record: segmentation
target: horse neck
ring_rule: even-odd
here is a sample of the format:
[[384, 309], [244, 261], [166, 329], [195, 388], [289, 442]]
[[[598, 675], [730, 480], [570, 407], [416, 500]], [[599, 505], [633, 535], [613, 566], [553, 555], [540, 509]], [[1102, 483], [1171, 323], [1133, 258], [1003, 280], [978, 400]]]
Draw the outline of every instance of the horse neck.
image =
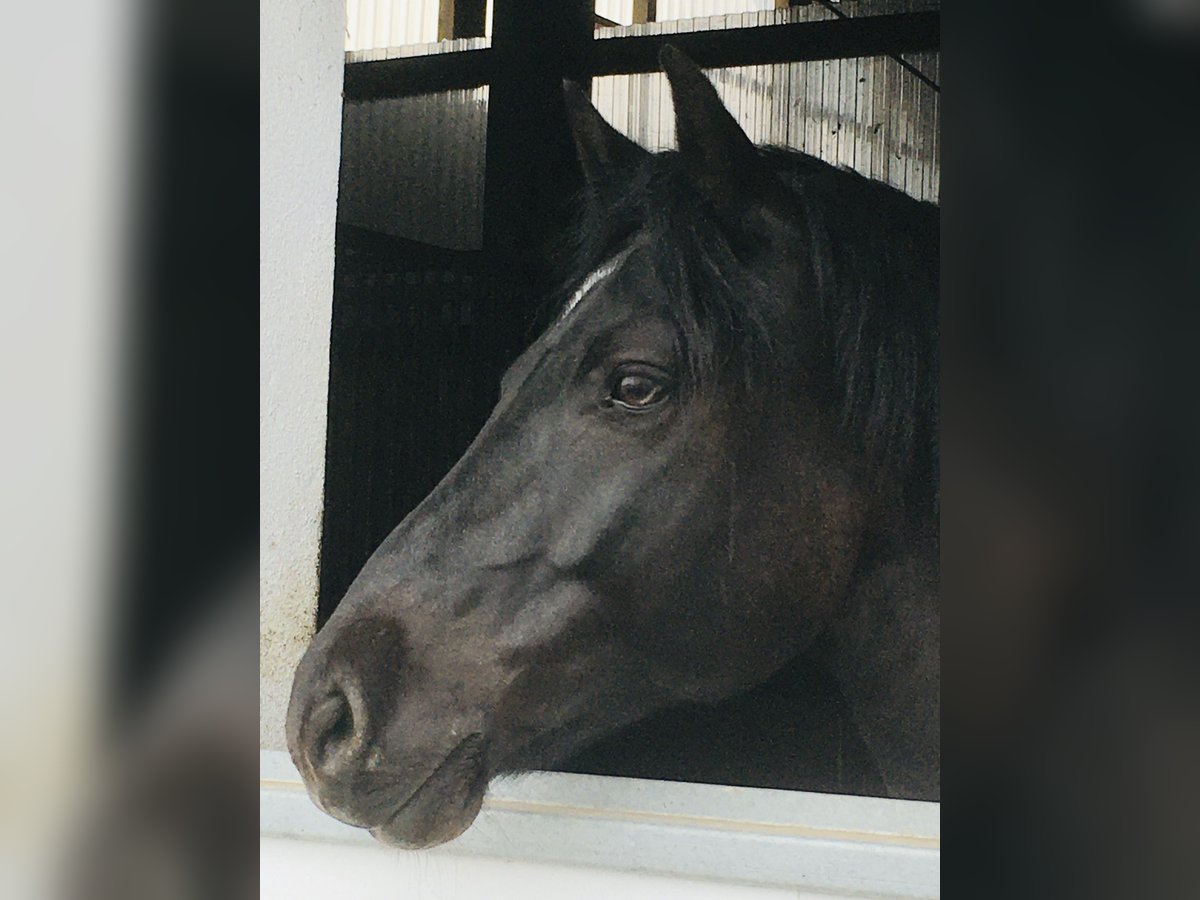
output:
[[890, 796], [931, 800], [939, 796], [940, 742], [939, 711], [940, 679], [938, 560], [935, 540], [906, 537], [893, 536], [864, 558], [838, 618], [830, 625], [828, 665], [843, 692], [853, 718], [880, 771]]

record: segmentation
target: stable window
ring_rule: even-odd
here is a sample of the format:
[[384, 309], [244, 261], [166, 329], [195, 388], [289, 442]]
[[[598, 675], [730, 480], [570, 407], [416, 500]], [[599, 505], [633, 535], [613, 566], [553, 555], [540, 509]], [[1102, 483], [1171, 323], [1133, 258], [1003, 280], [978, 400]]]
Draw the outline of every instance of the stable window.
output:
[[[562, 185], [572, 183], [561, 152], [530, 166], [530, 148], [556, 148], [566, 136], [562, 122], [524, 118], [508, 100], [518, 91], [556, 91], [563, 73], [584, 84], [604, 118], [650, 150], [674, 144], [669, 95], [656, 56], [665, 36], [707, 68], [725, 103], [754, 142], [789, 146], [887, 182], [922, 200], [939, 196], [937, 5], [896, 2], [821, 3], [729, 2], [497, 3], [462, 0], [350, 1], [338, 213], [318, 625], [323, 624], [366, 559], [453, 465], [488, 416], [505, 368], [546, 322], [546, 312], [528, 303], [546, 287], [544, 260], [561, 224]], [[746, 725], [726, 720], [728, 750], [701, 779], [685, 760], [656, 758], [653, 740], [608, 742], [574, 761], [574, 773], [540, 773], [495, 783], [478, 822], [445, 852], [469, 852], [888, 896], [937, 895], [938, 804], [879, 799], [871, 781], [844, 784], [845, 796], [774, 790], [769, 775], [746, 766]], [[311, 808], [285, 755], [266, 753], [263, 760], [263, 832], [370, 841]], [[839, 766], [864, 749], [838, 727], [835, 704], [808, 713], [837, 743], [829, 764]], [[667, 714], [657, 725], [660, 732], [692, 728], [712, 741], [711, 722]]]

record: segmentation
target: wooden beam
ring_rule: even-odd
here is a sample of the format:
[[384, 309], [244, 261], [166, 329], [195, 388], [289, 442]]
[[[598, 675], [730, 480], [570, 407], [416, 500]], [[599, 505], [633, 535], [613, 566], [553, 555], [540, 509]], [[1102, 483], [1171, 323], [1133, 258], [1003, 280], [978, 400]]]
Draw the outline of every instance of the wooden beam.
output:
[[[602, 39], [575, 45], [570, 55], [554, 54], [572, 70], [563, 72], [581, 79], [593, 76], [659, 71], [658, 54], [663, 44], [672, 43], [705, 68], [889, 55], [908, 52], [937, 51], [940, 47], [940, 13], [926, 12], [731, 29]], [[347, 101], [405, 96], [479, 86], [495, 80], [494, 50], [483, 49], [464, 52], [347, 64], [344, 88]]]
[[454, 26], [455, 0], [439, 0], [438, 27], [437, 39], [440, 41], [453, 39], [454, 35]]
[[656, 7], [656, 0], [633, 0], [632, 11], [632, 24], [642, 24], [656, 21], [657, 16]]

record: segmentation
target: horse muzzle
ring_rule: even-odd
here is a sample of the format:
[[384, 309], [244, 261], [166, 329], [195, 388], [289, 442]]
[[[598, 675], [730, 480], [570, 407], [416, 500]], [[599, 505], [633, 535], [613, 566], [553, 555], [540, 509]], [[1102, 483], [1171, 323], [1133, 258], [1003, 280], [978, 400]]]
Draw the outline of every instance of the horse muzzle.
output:
[[452, 839], [468, 827], [480, 809], [490, 774], [487, 763], [488, 742], [479, 718], [456, 713], [452, 704], [442, 703], [436, 715], [426, 705], [414, 710], [405, 701], [404, 682], [412, 676], [402, 661], [402, 629], [386, 619], [366, 619], [334, 632], [332, 640], [317, 640], [306, 654], [296, 674], [288, 715], [287, 734], [289, 750], [314, 803], [330, 815], [350, 825], [367, 828], [382, 842], [408, 848], [426, 847]]

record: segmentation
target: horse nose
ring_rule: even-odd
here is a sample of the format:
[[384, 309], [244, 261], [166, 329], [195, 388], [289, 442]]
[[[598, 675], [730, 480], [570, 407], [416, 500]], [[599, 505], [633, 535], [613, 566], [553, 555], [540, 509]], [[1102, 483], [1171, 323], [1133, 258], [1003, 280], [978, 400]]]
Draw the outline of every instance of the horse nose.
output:
[[402, 664], [403, 630], [399, 623], [377, 619], [359, 619], [321, 633], [307, 651], [296, 672], [288, 713], [287, 738], [289, 749], [306, 781], [336, 792], [340, 785], [351, 785], [371, 759], [386, 720], [402, 688]]
[[314, 774], [323, 780], [336, 780], [359, 768], [371, 742], [371, 724], [364, 698], [362, 684], [351, 670], [342, 670], [331, 675], [313, 691], [306, 711], [301, 710], [296, 749]]

